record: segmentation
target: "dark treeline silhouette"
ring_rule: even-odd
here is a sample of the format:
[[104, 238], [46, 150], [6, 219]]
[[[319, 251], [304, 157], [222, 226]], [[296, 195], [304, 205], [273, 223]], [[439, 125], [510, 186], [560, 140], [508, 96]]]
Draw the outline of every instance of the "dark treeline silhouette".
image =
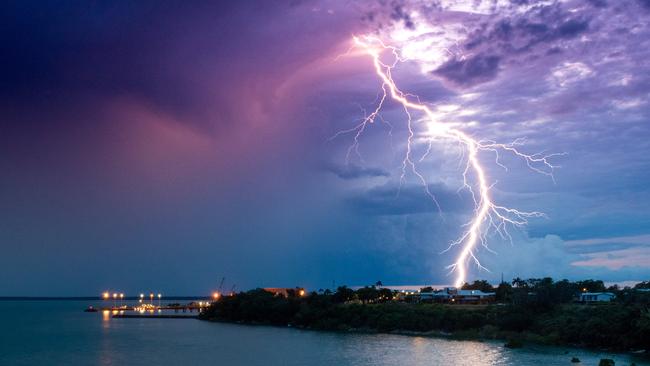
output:
[[[650, 350], [650, 290], [650, 281], [640, 283], [632, 288], [606, 287], [602, 281], [590, 280], [573, 282], [566, 280], [554, 281], [550, 278], [526, 279], [515, 278], [511, 283], [504, 282], [494, 287], [486, 281], [476, 281], [461, 288], [495, 293], [496, 302], [488, 305], [459, 305], [396, 301], [403, 298], [397, 292], [384, 287], [370, 286], [354, 290], [345, 286], [338, 287], [335, 291], [322, 290], [301, 296], [293, 291], [287, 297], [275, 295], [262, 289], [257, 289], [221, 298], [201, 314], [202, 319], [207, 320], [300, 327], [310, 329], [345, 331], [354, 330], [384, 332], [423, 332], [435, 335], [451, 335], [461, 338], [506, 339], [558, 345], [571, 345], [618, 350]], [[576, 302], [582, 292], [606, 292], [617, 295], [612, 302], [598, 304], [581, 304]], [[422, 288], [420, 292], [432, 292], [433, 288]]]

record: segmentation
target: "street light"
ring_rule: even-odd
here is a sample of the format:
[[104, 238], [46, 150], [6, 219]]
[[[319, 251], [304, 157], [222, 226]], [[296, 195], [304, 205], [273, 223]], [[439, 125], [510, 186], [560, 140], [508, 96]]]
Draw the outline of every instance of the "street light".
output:
[[214, 292], [212, 295], [212, 297], [215, 301], [219, 299], [220, 295], [218, 292]]
[[152, 293], [150, 293], [150, 302], [153, 306], [153, 302], [154, 294]]
[[122, 293], [120, 293], [120, 306], [123, 306], [124, 304], [123, 300], [124, 296], [124, 294]]
[[144, 294], [141, 293], [140, 296], [139, 303], [142, 304], [143, 302]]
[[113, 293], [113, 306], [115, 309], [116, 305], [116, 300], [118, 295], [117, 293]]
[[160, 293], [157, 295], [159, 304], [158, 305], [160, 309], [161, 306], [161, 295]]

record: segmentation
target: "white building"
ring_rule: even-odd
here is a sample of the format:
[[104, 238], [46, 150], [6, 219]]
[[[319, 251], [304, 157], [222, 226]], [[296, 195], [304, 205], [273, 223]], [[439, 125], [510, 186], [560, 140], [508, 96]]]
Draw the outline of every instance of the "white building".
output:
[[602, 292], [594, 293], [585, 292], [580, 294], [580, 301], [583, 302], [587, 303], [600, 302], [609, 302], [613, 300], [615, 296], [613, 293], [606, 292]]
[[459, 290], [455, 288], [446, 288], [442, 290], [434, 292], [420, 293], [419, 297], [421, 301], [444, 302], [469, 303], [485, 303], [494, 301], [495, 297], [495, 293], [488, 293], [478, 290]]

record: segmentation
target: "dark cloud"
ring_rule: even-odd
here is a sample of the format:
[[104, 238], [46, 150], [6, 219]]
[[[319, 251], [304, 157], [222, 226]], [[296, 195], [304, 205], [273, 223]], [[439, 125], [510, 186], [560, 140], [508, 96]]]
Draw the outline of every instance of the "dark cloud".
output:
[[[496, 16], [491, 20], [482, 23], [473, 30], [462, 45], [465, 50], [469, 51], [469, 56], [457, 57], [449, 61], [436, 70], [434, 74], [442, 77], [460, 86], [471, 86], [492, 80], [498, 76], [500, 66], [508, 64], [514, 60], [522, 59], [532, 53], [538, 53], [543, 56], [556, 54], [559, 50], [556, 45], [558, 41], [572, 39], [589, 30], [590, 17], [584, 14], [577, 16], [556, 4], [552, 5], [532, 7], [529, 11], [520, 14], [516, 13], [502, 17]], [[595, 4], [602, 3], [595, 0]], [[521, 5], [520, 2], [513, 5]]]
[[[424, 187], [416, 185], [405, 186], [401, 188], [390, 185], [373, 188], [347, 200], [348, 204], [355, 210], [366, 215], [402, 215], [433, 212], [438, 212], [438, 208], [436, 205], [426, 193]], [[459, 193], [455, 190], [441, 184], [429, 184], [428, 189], [435, 197], [443, 212], [447, 213], [454, 212], [463, 212], [471, 210], [473, 204], [470, 197], [463, 193]]]
[[392, 8], [391, 18], [396, 21], [402, 21], [407, 28], [412, 29], [414, 28], [414, 24], [410, 16], [404, 9], [403, 5], [395, 3]]
[[589, 22], [585, 20], [571, 19], [557, 27], [555, 32], [552, 32], [548, 35], [550, 39], [562, 38], [572, 38], [583, 32], [587, 30]]
[[[504, 19], [497, 22], [493, 26], [480, 29], [471, 36], [470, 36], [465, 44], [465, 48], [469, 50], [473, 50], [483, 46], [487, 47], [494, 52], [513, 53], [520, 53], [529, 51], [535, 46], [541, 43], [557, 41], [559, 39], [570, 39], [586, 31], [589, 25], [589, 21], [584, 19], [566, 19], [556, 20], [555, 17], [562, 17], [556, 13], [554, 16], [545, 16], [541, 19], [529, 19], [525, 18], [515, 19]], [[551, 19], [544, 19], [547, 17]]]
[[334, 174], [339, 178], [347, 180], [352, 179], [356, 179], [368, 177], [386, 177], [390, 176], [390, 173], [380, 168], [372, 167], [363, 167], [352, 164], [343, 165], [329, 164], [325, 164], [324, 169], [329, 172]]
[[607, 3], [606, 0], [587, 0], [590, 4], [596, 7], [601, 8], [607, 7]]
[[466, 59], [455, 59], [446, 63], [433, 72], [436, 75], [441, 76], [450, 81], [461, 86], [469, 86], [488, 81], [496, 77], [498, 72], [500, 57], [492, 55], [479, 55]]

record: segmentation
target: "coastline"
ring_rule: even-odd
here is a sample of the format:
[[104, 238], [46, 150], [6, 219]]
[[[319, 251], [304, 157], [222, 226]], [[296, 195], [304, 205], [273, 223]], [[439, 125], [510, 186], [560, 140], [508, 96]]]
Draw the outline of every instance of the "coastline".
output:
[[[522, 303], [473, 305], [393, 301], [361, 301], [355, 298], [359, 296], [342, 287], [338, 293], [322, 295], [316, 293], [288, 297], [275, 295], [262, 289], [253, 290], [226, 297], [214, 302], [201, 313], [200, 319], [244, 324], [288, 326], [303, 329], [332, 331], [398, 334], [473, 340], [504, 340], [509, 347], [518, 347], [523, 343], [581, 348], [626, 353], [647, 353], [650, 348], [650, 312], [645, 301], [615, 302], [604, 304], [551, 303], [539, 301], [539, 297]], [[341, 294], [349, 295], [346, 299]]]
[[[493, 336], [485, 336], [485, 333], [478, 331], [467, 331], [449, 332], [441, 330], [416, 331], [403, 329], [399, 329], [388, 331], [381, 331], [377, 329], [367, 328], [359, 328], [337, 329], [337, 330], [308, 327], [290, 324], [284, 325], [273, 324], [265, 322], [253, 322], [235, 321], [212, 318], [205, 318], [200, 315], [197, 319], [203, 321], [243, 326], [258, 327], [265, 327], [291, 329], [314, 332], [334, 333], [343, 334], [379, 334], [442, 339], [453, 341], [463, 341], [486, 342], [500, 343], [502, 347], [506, 348], [527, 349], [535, 349], [539, 347], [550, 348], [565, 349], [563, 354], [569, 355], [571, 350], [576, 350], [615, 355], [622, 355], [636, 357], [645, 361], [650, 361], [650, 353], [644, 350], [641, 352], [633, 350], [623, 350], [612, 348], [601, 348], [591, 347], [579, 344], [561, 344], [545, 342], [541, 336], [537, 334], [529, 332], [520, 333], [512, 332], [502, 332]], [[514, 339], [522, 341], [522, 345], [515, 347], [510, 347], [506, 346], [507, 342]]]

